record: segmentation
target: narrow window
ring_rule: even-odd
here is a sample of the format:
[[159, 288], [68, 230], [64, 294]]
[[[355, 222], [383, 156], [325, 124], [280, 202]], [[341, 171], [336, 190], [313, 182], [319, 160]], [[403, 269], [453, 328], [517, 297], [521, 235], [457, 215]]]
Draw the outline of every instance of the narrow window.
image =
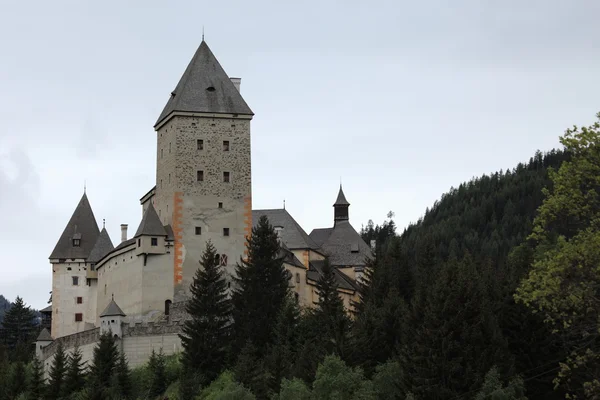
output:
[[157, 238], [151, 238], [151, 246], [157, 246]]
[[230, 172], [226, 171], [224, 172], [223, 173], [223, 182], [227, 182], [226, 183], [230, 182]]
[[171, 153], [171, 143], [169, 143], [169, 153]]
[[197, 142], [197, 150], [203, 150], [204, 148], [204, 141], [202, 139], [198, 139]]
[[163, 149], [161, 149], [161, 160], [163, 157]]
[[221, 254], [220, 259], [220, 266], [227, 266], [228, 259], [227, 255], [223, 254]]
[[167, 317], [170, 313], [170, 307], [172, 303], [172, 301], [170, 300], [166, 300], [165, 303], [165, 314]]
[[77, 304], [82, 304], [83, 302], [83, 298], [81, 297], [77, 297]]
[[139, 237], [137, 243], [138, 243], [138, 247], [141, 247], [141, 240]]
[[300, 274], [298, 273], [296, 273], [296, 282], [299, 283], [300, 283]]
[[73, 246], [75, 247], [79, 247], [80, 245], [80, 239], [73, 239]]
[[72, 279], [72, 283], [74, 286], [78, 286], [79, 278], [77, 276], [73, 276]]
[[294, 293], [295, 297], [296, 304], [297, 303], [299, 303], [299, 295], [298, 293]]
[[170, 177], [171, 179], [171, 175], [169, 172], [168, 177], [168, 183], [172, 182], [171, 181]]
[[162, 190], [163, 186], [163, 181], [161, 178], [160, 183], [160, 187]]
[[223, 236], [229, 236], [229, 228], [223, 228]]
[[223, 208], [223, 203], [221, 202], [218, 203], [218, 208]]
[[224, 140], [226, 141], [223, 141], [223, 151], [229, 151], [230, 149], [230, 142], [228, 140]]
[[81, 313], [76, 313], [75, 316], [75, 322], [81, 322], [83, 319], [83, 314]]
[[197, 235], [201, 235], [201, 227], [197, 226], [195, 228], [195, 234]]
[[197, 173], [197, 181], [199, 182], [204, 181], [204, 171], [200, 170], [198, 170]]

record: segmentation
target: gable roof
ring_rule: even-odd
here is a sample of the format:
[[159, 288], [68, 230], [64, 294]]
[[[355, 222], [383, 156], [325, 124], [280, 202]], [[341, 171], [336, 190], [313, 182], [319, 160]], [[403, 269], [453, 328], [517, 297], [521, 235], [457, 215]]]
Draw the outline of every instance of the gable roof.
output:
[[[99, 236], [99, 229], [88, 199], [86, 193], [84, 193], [69, 221], [58, 241], [49, 258], [52, 259], [87, 259]], [[73, 238], [81, 240], [79, 246], [73, 246]]]
[[[370, 247], [364, 241], [360, 235], [347, 220], [336, 221], [334, 228], [329, 228], [330, 234], [322, 244], [321, 248], [328, 257], [332, 266], [364, 266], [366, 259], [372, 259], [373, 257]], [[314, 229], [311, 235], [317, 236]], [[324, 229], [318, 231], [324, 231]]]
[[261, 216], [264, 215], [268, 218], [270, 224], [275, 227], [282, 227], [281, 238], [282, 242], [291, 250], [298, 249], [311, 249], [318, 250], [318, 246], [316, 244], [303, 229], [285, 209], [268, 209], [264, 210], [252, 210], [253, 225], [256, 226]]
[[133, 238], [144, 235], [151, 236], [167, 236], [167, 233], [160, 220], [152, 203], [150, 203], [144, 214], [141, 222]]
[[187, 67], [175, 89], [172, 93], [157, 121], [155, 127], [174, 112], [199, 112], [254, 115], [244, 100], [204, 40], [203, 40]]
[[340, 183], [340, 186], [337, 198], [334, 204], [334, 206], [349, 206], [350, 204], [345, 197], [345, 196], [342, 189], [342, 185]]
[[36, 340], [37, 341], [53, 341], [53, 339], [50, 334], [50, 332], [46, 329], [48, 328], [43, 328]]
[[[353, 280], [348, 277], [342, 272], [336, 268], [333, 268], [333, 271], [338, 288], [349, 290], [357, 290], [358, 288], [357, 284]], [[310, 268], [307, 272], [307, 278], [313, 281], [317, 282], [323, 274], [322, 270], [325, 262], [325, 260], [313, 260], [309, 262]]]
[[50, 312], [51, 314], [52, 310], [52, 305], [50, 305], [48, 306], [43, 309], [39, 310], [41, 314], [42, 313], [46, 313]]
[[322, 246], [328, 238], [332, 232], [333, 228], [319, 228], [317, 229], [313, 229], [309, 235], [309, 236], [318, 246]]
[[99, 261], [107, 254], [114, 249], [114, 246], [105, 227], [104, 227], [100, 233], [96, 242], [89, 255], [88, 262], [95, 263]]
[[120, 308], [116, 303], [113, 298], [106, 308], [104, 310], [100, 315], [100, 317], [111, 316], [126, 316], [126, 315]]
[[286, 243], [281, 242], [280, 245], [280, 249], [278, 255], [283, 261], [289, 264], [297, 267], [306, 268], [302, 263], [295, 255], [285, 244]]

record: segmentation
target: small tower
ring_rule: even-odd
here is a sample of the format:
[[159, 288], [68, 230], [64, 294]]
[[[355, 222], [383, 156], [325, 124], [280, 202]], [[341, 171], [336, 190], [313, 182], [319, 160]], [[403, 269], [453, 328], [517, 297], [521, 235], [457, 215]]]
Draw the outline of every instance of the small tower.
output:
[[100, 315], [100, 333], [103, 334], [107, 332], [112, 332], [113, 335], [122, 338], [122, 330], [121, 326], [123, 317], [127, 316], [124, 313], [116, 303], [113, 297], [108, 305], [105, 309]]
[[339, 221], [349, 221], [349, 209], [350, 203], [346, 199], [342, 189], [342, 185], [340, 184], [339, 192], [336, 200], [333, 206], [334, 208], [334, 226]]
[[35, 347], [36, 345], [36, 349], [35, 353], [38, 360], [43, 361], [42, 352], [43, 348], [47, 346], [53, 342], [53, 340], [49, 332], [45, 327], [40, 333], [36, 340]]
[[137, 244], [136, 255], [162, 254], [166, 254], [165, 243], [167, 233], [162, 224], [155, 210], [154, 206], [150, 203], [144, 214], [141, 222], [134, 236]]

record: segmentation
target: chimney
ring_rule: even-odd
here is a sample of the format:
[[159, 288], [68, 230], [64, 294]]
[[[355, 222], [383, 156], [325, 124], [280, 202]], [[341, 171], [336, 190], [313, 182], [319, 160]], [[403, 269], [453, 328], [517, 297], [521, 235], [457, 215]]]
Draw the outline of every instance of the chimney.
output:
[[127, 240], [127, 231], [128, 225], [126, 224], [121, 224], [121, 242], [123, 242]]
[[240, 92], [241, 78], [239, 78], [231, 77], [230, 79], [231, 81], [234, 85], [236, 89]]

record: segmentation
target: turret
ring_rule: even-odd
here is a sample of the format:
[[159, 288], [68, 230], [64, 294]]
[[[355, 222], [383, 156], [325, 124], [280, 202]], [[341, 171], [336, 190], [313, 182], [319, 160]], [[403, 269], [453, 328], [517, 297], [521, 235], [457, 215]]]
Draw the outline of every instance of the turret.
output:
[[338, 196], [333, 206], [334, 208], [334, 226], [339, 221], [345, 221], [349, 220], [349, 209], [350, 203], [346, 199], [342, 189], [341, 183], [340, 186]]
[[100, 315], [100, 333], [103, 334], [109, 332], [114, 336], [121, 338], [122, 336], [122, 329], [121, 325], [123, 321], [123, 319], [126, 315], [112, 298], [111, 301], [105, 309]]
[[45, 327], [40, 333], [36, 340], [35, 346], [35, 353], [38, 360], [43, 361], [43, 359], [42, 352], [43, 348], [47, 346], [53, 342], [53, 340], [49, 332]]
[[167, 233], [158, 216], [153, 205], [150, 203], [145, 212], [141, 222], [134, 236], [136, 240], [136, 255], [162, 254], [166, 254], [165, 241]]

